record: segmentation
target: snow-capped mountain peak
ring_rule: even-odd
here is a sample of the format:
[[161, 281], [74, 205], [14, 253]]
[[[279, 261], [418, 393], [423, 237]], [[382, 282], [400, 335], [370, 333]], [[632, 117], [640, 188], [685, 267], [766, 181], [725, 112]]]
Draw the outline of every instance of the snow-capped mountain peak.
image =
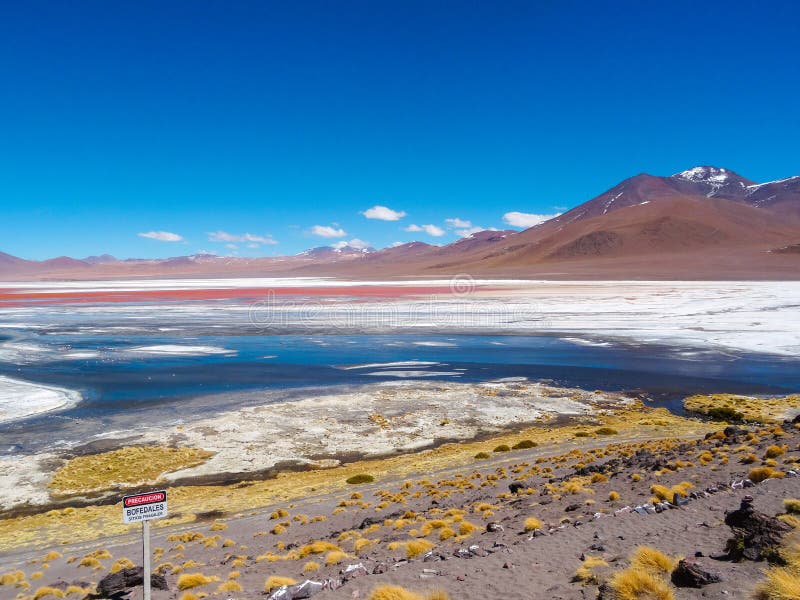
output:
[[708, 182], [720, 184], [724, 183], [730, 179], [732, 175], [727, 169], [710, 166], [697, 166], [673, 175], [673, 177], [695, 182]]

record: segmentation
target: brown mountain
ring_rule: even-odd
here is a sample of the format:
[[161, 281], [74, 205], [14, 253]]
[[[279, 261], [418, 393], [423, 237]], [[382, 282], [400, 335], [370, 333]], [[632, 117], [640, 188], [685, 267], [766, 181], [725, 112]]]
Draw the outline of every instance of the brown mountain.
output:
[[15, 278], [222, 277], [317, 275], [368, 278], [400, 276], [443, 277], [461, 273], [493, 277], [651, 279], [800, 279], [800, 176], [759, 185], [727, 169], [702, 165], [667, 177], [639, 174], [557, 217], [524, 231], [481, 231], [445, 246], [413, 242], [377, 251], [346, 246], [317, 248], [292, 256], [268, 258], [244, 258], [197, 255], [158, 260], [116, 260], [110, 256], [82, 261], [65, 257], [40, 262], [23, 260], [0, 252], [0, 277]]

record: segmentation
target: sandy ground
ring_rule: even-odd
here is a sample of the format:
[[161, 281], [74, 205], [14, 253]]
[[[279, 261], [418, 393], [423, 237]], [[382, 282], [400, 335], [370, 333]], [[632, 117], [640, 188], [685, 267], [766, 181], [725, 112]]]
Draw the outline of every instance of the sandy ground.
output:
[[[724, 580], [700, 590], [673, 588], [676, 598], [749, 598], [765, 563], [716, 561], [707, 557], [721, 553], [731, 530], [722, 523], [726, 511], [737, 509], [744, 494], [754, 495], [756, 509], [772, 515], [782, 512], [783, 498], [800, 496], [800, 478], [789, 473], [797, 467], [800, 431], [786, 424], [783, 431], [756, 426], [758, 438], [738, 437], [611, 444], [593, 438], [560, 453], [535, 449], [498, 453], [467, 468], [430, 473], [427, 477], [356, 486], [344, 494], [309, 497], [293, 505], [265, 507], [234, 518], [226, 516], [155, 533], [153, 542], [160, 571], [165, 573], [171, 590], [154, 592], [155, 600], [176, 599], [183, 594], [176, 588], [181, 573], [199, 573], [219, 579], [192, 590], [220, 598], [261, 599], [266, 578], [275, 575], [296, 579], [333, 580], [342, 587], [320, 593], [319, 598], [366, 598], [374, 587], [391, 582], [419, 592], [436, 588], [447, 590], [453, 598], [476, 600], [490, 597], [573, 600], [596, 598], [598, 583], [626, 566], [629, 553], [638, 545], [648, 545], [672, 556], [703, 555], [702, 563], [723, 576]], [[58, 557], [39, 550], [3, 557], [6, 570], [21, 568], [31, 585], [29, 590], [0, 588], [8, 598], [23, 597], [45, 584], [65, 588], [67, 584], [92, 585], [123, 557], [138, 563], [140, 547], [134, 535], [87, 544], [61, 546]], [[692, 483], [687, 505], [655, 514], [639, 514], [631, 509], [649, 503], [653, 484], [670, 486], [686, 481]], [[731, 489], [762, 461], [767, 447], [775, 443], [786, 448], [776, 467], [787, 475], [781, 479], [769, 479], [748, 489]], [[572, 579], [584, 556], [600, 556], [609, 564], [594, 570], [597, 580], [586, 584]], [[316, 539], [338, 546], [347, 555], [334, 557], [327, 551], [298, 558], [304, 546]], [[405, 547], [391, 543], [428, 539], [431, 553], [407, 559]], [[361, 563], [369, 573], [386, 569], [383, 574], [368, 574], [342, 583], [342, 570]], [[100, 548], [110, 553], [97, 566], [78, 566], [81, 560]], [[524, 532], [525, 519], [533, 516], [543, 522], [538, 533]], [[507, 488], [515, 480], [536, 490], [513, 496]], [[604, 477], [581, 476], [579, 465], [595, 467]], [[242, 591], [220, 590], [218, 586], [234, 577]], [[469, 536], [458, 538], [463, 522], [476, 526]], [[743, 464], [740, 459], [752, 451], [759, 459], [753, 464]], [[304, 574], [304, 564], [312, 560], [323, 566]], [[453, 528], [457, 535], [443, 539], [444, 528]], [[129, 598], [141, 598], [141, 588], [136, 588]], [[608, 499], [611, 491], [621, 494], [618, 500]], [[637, 450], [650, 450], [653, 454], [632, 454]]]

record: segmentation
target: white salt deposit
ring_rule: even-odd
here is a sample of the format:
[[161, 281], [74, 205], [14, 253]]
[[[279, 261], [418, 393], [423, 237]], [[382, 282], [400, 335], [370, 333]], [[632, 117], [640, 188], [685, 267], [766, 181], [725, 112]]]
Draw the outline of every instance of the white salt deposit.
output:
[[132, 347], [127, 351], [138, 354], [187, 356], [201, 355], [235, 354], [236, 351], [224, 348], [211, 346], [198, 346], [170, 344], [163, 344], [161, 345], [155, 345]]
[[81, 394], [76, 391], [53, 386], [48, 386], [11, 378], [4, 376], [0, 376], [0, 422], [12, 421], [38, 414], [65, 408], [77, 404], [81, 399]]

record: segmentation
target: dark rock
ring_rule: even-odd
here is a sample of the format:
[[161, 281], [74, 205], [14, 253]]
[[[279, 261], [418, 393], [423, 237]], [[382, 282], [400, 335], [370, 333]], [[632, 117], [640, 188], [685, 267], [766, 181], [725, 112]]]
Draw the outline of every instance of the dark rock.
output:
[[486, 527], [486, 531], [491, 533], [498, 532], [503, 532], [504, 528], [499, 523], [493, 522], [489, 522]]
[[684, 587], [699, 588], [712, 583], [720, 582], [722, 579], [719, 574], [709, 570], [699, 562], [693, 559], [681, 559], [671, 575], [671, 579], [673, 584], [678, 587]]
[[508, 486], [511, 493], [513, 494], [517, 494], [526, 489], [526, 488], [522, 483], [518, 482], [513, 482]]
[[798, 414], [792, 419], [792, 423], [795, 424], [800, 423], [800, 414]]
[[388, 570], [388, 565], [385, 563], [380, 563], [376, 564], [372, 571], [372, 575], [386, 573]]
[[605, 552], [605, 548], [604, 544], [600, 543], [595, 543], [590, 546], [590, 550], [601, 552]]
[[[132, 568], [126, 568], [119, 571], [105, 576], [97, 585], [97, 593], [93, 595], [96, 598], [108, 598], [118, 596], [127, 592], [131, 588], [143, 585], [143, 567], [134, 567]], [[161, 575], [153, 573], [151, 575], [151, 588], [161, 590], [168, 590], [168, 586], [165, 578]]]
[[745, 432], [743, 430], [737, 427], [733, 426], [728, 426], [723, 431], [724, 436], [727, 438], [735, 437]]
[[574, 503], [576, 504], [572, 504], [568, 505], [565, 509], [565, 512], [572, 512], [578, 510], [582, 507], [582, 505], [578, 503]]
[[744, 559], [757, 561], [766, 560], [773, 562], [781, 562], [778, 550], [784, 535], [793, 528], [776, 518], [757, 512], [753, 506], [753, 496], [747, 495], [742, 499], [740, 508], [727, 514], [725, 518], [725, 524], [731, 527], [734, 537], [729, 539], [726, 545], [726, 549], [729, 559], [736, 561]]

